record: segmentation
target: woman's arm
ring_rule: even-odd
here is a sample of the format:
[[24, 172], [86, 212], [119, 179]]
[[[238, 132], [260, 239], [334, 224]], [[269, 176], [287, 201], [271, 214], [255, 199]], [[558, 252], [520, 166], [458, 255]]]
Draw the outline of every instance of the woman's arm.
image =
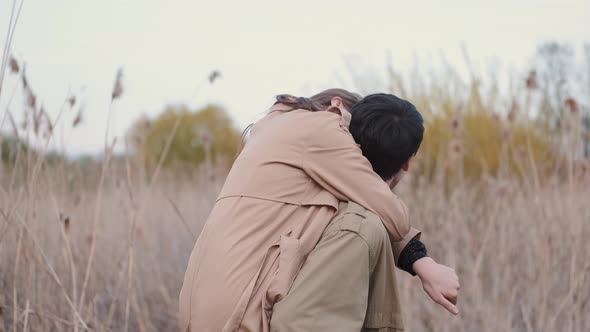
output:
[[316, 182], [340, 200], [345, 201], [353, 201], [375, 213], [380, 217], [389, 234], [391, 242], [401, 241], [410, 230], [407, 207], [390, 189], [388, 185], [374, 172], [370, 163], [364, 156], [351, 135], [341, 127], [334, 117], [329, 118], [333, 121], [321, 121], [326, 118], [318, 117], [318, 122], [315, 127], [316, 131], [308, 138], [302, 158], [303, 170]]

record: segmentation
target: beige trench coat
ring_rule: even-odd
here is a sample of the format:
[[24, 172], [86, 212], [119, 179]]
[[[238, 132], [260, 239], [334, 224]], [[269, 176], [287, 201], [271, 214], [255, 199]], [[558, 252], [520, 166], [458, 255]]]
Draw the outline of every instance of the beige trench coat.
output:
[[289, 110], [286, 105], [274, 105], [270, 113], [252, 127], [250, 138], [235, 162], [191, 254], [180, 295], [180, 331], [205, 332], [268, 331], [273, 305], [286, 295], [305, 259], [317, 243], [327, 225], [337, 212], [339, 201], [354, 201], [380, 216], [398, 255], [403, 247], [416, 232], [410, 231], [407, 209], [403, 202], [391, 192], [386, 183], [375, 173], [348, 131], [350, 112], [312, 112], [305, 110]]

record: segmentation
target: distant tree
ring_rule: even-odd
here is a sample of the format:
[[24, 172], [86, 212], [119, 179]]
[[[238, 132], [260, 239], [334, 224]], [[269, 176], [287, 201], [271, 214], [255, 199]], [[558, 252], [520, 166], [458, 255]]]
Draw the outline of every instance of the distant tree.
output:
[[231, 118], [221, 107], [210, 105], [198, 111], [192, 111], [185, 106], [168, 106], [162, 114], [152, 121], [145, 117], [139, 118], [129, 131], [128, 138], [135, 154], [147, 168], [151, 168], [155, 166], [165, 151], [166, 142], [173, 131], [175, 124], [180, 121], [179, 125], [172, 139], [169, 150], [163, 161], [163, 166], [187, 166], [192, 167], [197, 166], [207, 161], [213, 164], [224, 163], [233, 159], [237, 152], [241, 141], [240, 133], [233, 125]]
[[575, 158], [582, 156], [590, 157], [590, 108], [588, 103], [590, 98], [590, 45], [584, 45], [580, 63], [575, 50], [570, 44], [551, 41], [541, 44], [538, 48], [533, 58], [532, 69], [526, 82], [530, 92], [537, 91], [541, 97], [537, 107], [537, 119], [551, 135], [555, 144], [561, 150], [571, 150]]
[[0, 162], [8, 166], [13, 166], [17, 163], [17, 159], [22, 158], [18, 156], [27, 156], [19, 162], [26, 162], [31, 160], [30, 157], [39, 158], [39, 157], [43, 158], [43, 165], [54, 165], [66, 161], [64, 156], [56, 151], [52, 150], [43, 152], [34, 146], [21, 139], [12, 136], [0, 134]]
[[543, 94], [543, 97], [539, 109], [540, 120], [544, 121], [553, 129], [559, 126], [564, 106], [563, 102], [567, 97], [572, 84], [576, 81], [572, 78], [574, 71], [574, 51], [571, 45], [554, 42], [546, 42], [539, 46], [533, 59], [533, 66], [535, 73], [535, 83]]
[[21, 153], [25, 153], [29, 151], [29, 147], [26, 143], [19, 139], [11, 136], [0, 135], [0, 147], [1, 161], [6, 164], [11, 165], [15, 163], [17, 156]]

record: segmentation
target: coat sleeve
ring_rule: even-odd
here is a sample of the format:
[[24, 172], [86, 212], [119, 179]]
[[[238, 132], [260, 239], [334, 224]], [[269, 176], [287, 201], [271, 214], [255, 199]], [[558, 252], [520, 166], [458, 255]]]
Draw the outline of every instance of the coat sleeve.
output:
[[320, 126], [309, 138], [305, 145], [302, 161], [303, 169], [311, 178], [341, 201], [353, 201], [378, 215], [386, 228], [392, 242], [403, 240], [410, 229], [407, 207], [390, 189], [386, 183], [374, 172], [370, 163], [364, 156], [351, 135], [339, 126], [332, 122], [324, 126]]
[[409, 231], [404, 237], [401, 241], [393, 242], [392, 244], [392, 248], [394, 256], [394, 259], [396, 263], [396, 266], [400, 267], [399, 266], [398, 264], [400, 255], [405, 247], [406, 247], [411, 240], [415, 238], [415, 239], [419, 240], [421, 236], [421, 231], [412, 227], [411, 227]]

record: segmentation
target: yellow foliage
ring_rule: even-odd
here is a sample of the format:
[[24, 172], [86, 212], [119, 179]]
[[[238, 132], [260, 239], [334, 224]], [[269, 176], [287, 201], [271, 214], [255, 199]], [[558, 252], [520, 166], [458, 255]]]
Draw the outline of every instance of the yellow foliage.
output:
[[[163, 166], [183, 166], [195, 167], [206, 161], [227, 163], [235, 157], [241, 141], [240, 132], [234, 128], [231, 119], [223, 109], [215, 106], [208, 106], [197, 112], [190, 111], [185, 105], [178, 107], [169, 107], [157, 118], [152, 122], [145, 119], [139, 120], [132, 130], [137, 151], [141, 156], [144, 163], [147, 167], [154, 167], [162, 157], [169, 137], [173, 135], [168, 151], [163, 160]], [[174, 129], [178, 121], [178, 127], [174, 133]]]
[[534, 125], [523, 123], [511, 123], [507, 120], [503, 120], [496, 114], [480, 109], [470, 109], [464, 115], [449, 113], [432, 114], [426, 117], [426, 127], [424, 140], [419, 152], [419, 172], [426, 175], [431, 179], [436, 175], [437, 170], [444, 171], [446, 176], [453, 178], [459, 176], [470, 178], [477, 178], [484, 175], [499, 176], [516, 175], [520, 177], [526, 175], [529, 171], [547, 169], [540, 166], [551, 164], [554, 160], [551, 153], [551, 146], [547, 136], [542, 135]]
[[[544, 126], [519, 110], [521, 106], [514, 101], [510, 110], [501, 114], [494, 112], [495, 105], [502, 103], [498, 96], [492, 93], [482, 95], [482, 89], [477, 79], [462, 88], [460, 82], [449, 82], [447, 90], [435, 82], [429, 88], [415, 87], [412, 94], [403, 96], [414, 103], [425, 119], [425, 135], [413, 168], [414, 172], [431, 180], [442, 177], [449, 183], [462, 178], [475, 179], [485, 176], [501, 177], [514, 176], [521, 178], [529, 174], [537, 178], [552, 169], [556, 158], [552, 151], [552, 145], [547, 131]], [[460, 97], [454, 90], [470, 92], [464, 97]], [[398, 81], [398, 91], [406, 91]], [[451, 86], [458, 87], [452, 90]]]

